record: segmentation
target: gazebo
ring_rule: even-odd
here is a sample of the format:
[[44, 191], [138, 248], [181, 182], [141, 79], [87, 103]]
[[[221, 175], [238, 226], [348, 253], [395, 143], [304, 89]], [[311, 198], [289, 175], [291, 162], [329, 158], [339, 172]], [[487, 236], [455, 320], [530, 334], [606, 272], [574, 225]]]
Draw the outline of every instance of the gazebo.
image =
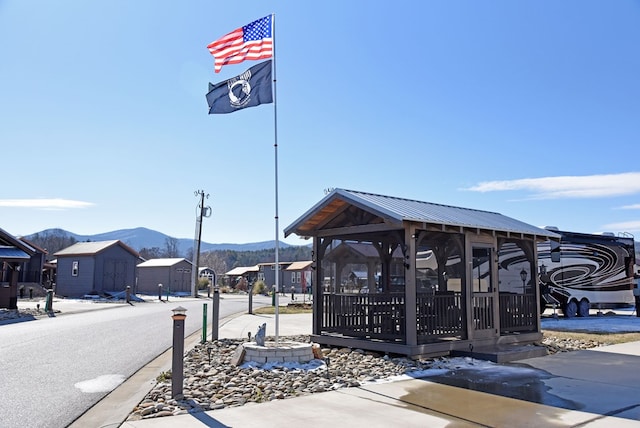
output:
[[[505, 353], [504, 348], [524, 350], [523, 346], [541, 340], [536, 242], [560, 239], [557, 234], [496, 213], [336, 188], [284, 230], [285, 236], [292, 234], [313, 239], [313, 282], [320, 285], [313, 288], [314, 300], [312, 341], [326, 345], [343, 346], [417, 357], [457, 354], [488, 355], [487, 359], [502, 361], [535, 355], [537, 347], [530, 347], [525, 351]], [[356, 272], [359, 286], [353, 287]]]

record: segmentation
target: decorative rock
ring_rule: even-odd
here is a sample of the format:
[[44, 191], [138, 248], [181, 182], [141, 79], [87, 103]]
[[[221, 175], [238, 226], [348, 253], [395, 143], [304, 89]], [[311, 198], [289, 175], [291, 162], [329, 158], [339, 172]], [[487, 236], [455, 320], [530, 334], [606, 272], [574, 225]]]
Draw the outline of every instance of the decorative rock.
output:
[[[243, 349], [243, 340], [222, 339], [213, 342], [197, 345], [185, 355], [184, 375], [187, 381], [183, 392], [187, 400], [179, 401], [171, 399], [171, 382], [158, 383], [138, 406], [131, 413], [128, 420], [135, 420], [219, 409], [288, 398], [349, 387], [357, 387], [363, 384], [437, 366], [443, 359], [413, 360], [403, 357], [396, 358], [358, 349], [340, 348], [323, 348], [316, 344], [310, 345], [316, 364], [310, 369], [293, 369], [285, 365], [268, 370], [256, 368], [244, 368], [233, 364], [234, 354]], [[598, 342], [571, 341], [545, 336], [541, 346], [546, 346], [550, 353], [582, 349], [603, 345]], [[286, 337], [287, 341], [309, 343], [309, 336]], [[330, 363], [329, 368], [323, 363], [328, 356]], [[212, 350], [209, 364], [208, 347]]]

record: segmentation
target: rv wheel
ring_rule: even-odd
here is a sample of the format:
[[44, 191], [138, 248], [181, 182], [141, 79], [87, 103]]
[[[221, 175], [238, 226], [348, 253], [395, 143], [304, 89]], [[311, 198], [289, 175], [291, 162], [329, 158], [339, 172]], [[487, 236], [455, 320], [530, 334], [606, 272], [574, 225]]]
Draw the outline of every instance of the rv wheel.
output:
[[589, 313], [590, 305], [589, 301], [585, 298], [579, 302], [578, 309], [578, 316], [581, 317], [589, 317]]
[[578, 311], [578, 304], [575, 300], [571, 300], [564, 306], [563, 311], [565, 317], [568, 318], [572, 318], [576, 316]]

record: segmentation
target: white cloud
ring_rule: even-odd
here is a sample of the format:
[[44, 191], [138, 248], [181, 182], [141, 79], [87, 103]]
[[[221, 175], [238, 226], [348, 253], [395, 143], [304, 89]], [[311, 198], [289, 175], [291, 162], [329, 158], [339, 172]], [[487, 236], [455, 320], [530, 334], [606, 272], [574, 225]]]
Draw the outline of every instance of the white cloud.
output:
[[25, 208], [32, 208], [48, 210], [58, 210], [69, 209], [86, 208], [95, 205], [94, 203], [79, 201], [56, 198], [48, 199], [41, 198], [39, 199], [0, 199], [0, 207]]
[[636, 232], [640, 231], [640, 220], [635, 220], [631, 221], [623, 222], [607, 224], [603, 228], [607, 230], [621, 230], [627, 232]]
[[591, 198], [626, 195], [640, 193], [640, 172], [629, 172], [631, 173], [610, 174], [583, 176], [564, 176], [520, 179], [512, 180], [482, 182], [465, 190], [481, 192], [524, 190], [533, 193], [532, 198], [539, 199], [574, 198]]
[[636, 210], [640, 209], [640, 204], [631, 204], [633, 205], [628, 205], [620, 207], [618, 208], [621, 209], [625, 209]]

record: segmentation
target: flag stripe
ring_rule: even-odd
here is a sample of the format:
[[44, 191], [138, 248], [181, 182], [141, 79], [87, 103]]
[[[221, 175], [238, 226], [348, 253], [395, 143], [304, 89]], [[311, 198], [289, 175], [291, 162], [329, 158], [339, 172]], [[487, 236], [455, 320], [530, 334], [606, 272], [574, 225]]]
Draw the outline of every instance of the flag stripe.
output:
[[206, 46], [214, 57], [214, 68], [216, 73], [220, 71], [223, 65], [240, 63], [246, 60], [255, 60], [259, 59], [270, 58], [273, 54], [272, 23], [271, 16], [269, 15], [231, 32]]

